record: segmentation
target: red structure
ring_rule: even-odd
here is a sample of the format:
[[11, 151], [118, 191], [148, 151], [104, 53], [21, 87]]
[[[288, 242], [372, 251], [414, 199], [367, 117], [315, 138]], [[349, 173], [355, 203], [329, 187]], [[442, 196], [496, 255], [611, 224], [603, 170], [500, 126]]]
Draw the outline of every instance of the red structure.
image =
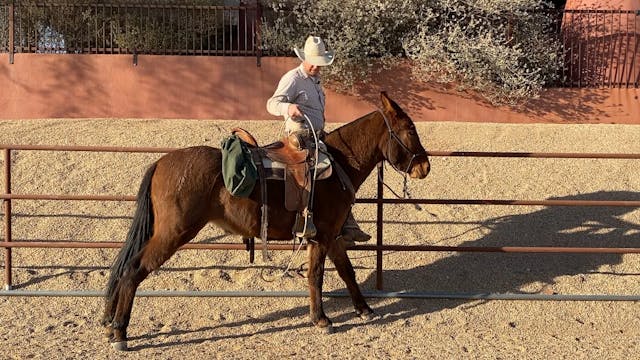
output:
[[566, 53], [566, 66], [564, 74], [567, 78], [568, 85], [580, 87], [587, 86], [609, 87], [614, 86], [637, 87], [640, 80], [640, 0], [615, 0], [611, 1], [597, 0], [569, 0], [566, 4], [562, 27], [562, 32]]
[[596, 9], [601, 10], [636, 10], [640, 9], [640, 0], [566, 0], [565, 10], [592, 10]]

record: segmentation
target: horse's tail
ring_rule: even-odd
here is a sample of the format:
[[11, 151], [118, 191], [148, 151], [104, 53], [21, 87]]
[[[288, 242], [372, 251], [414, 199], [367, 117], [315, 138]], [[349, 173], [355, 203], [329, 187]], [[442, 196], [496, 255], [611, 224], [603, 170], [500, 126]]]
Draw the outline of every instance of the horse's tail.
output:
[[154, 218], [151, 200], [151, 181], [156, 168], [157, 163], [153, 163], [149, 168], [144, 176], [137, 195], [137, 207], [129, 230], [124, 244], [114, 262], [111, 268], [111, 275], [108, 283], [106, 295], [107, 299], [111, 298], [114, 294], [118, 283], [124, 272], [128, 261], [141, 251], [152, 235]]

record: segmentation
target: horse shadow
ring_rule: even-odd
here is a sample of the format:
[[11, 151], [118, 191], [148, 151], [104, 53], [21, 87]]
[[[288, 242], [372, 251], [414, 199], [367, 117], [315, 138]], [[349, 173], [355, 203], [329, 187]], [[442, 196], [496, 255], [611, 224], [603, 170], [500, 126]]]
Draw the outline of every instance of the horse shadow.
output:
[[[580, 276], [605, 272], [610, 275], [631, 276], [640, 274], [619, 273], [614, 267], [623, 262], [623, 254], [587, 254], [493, 253], [460, 252], [427, 264], [404, 270], [384, 270], [384, 291], [448, 292], [461, 293], [528, 293], [522, 288], [533, 283], [547, 284], [552, 287], [557, 278], [565, 276]], [[640, 247], [640, 224], [624, 220], [624, 216], [634, 211], [636, 207], [566, 206], [553, 206], [529, 213], [491, 218], [478, 224], [486, 230], [485, 235], [476, 240], [462, 242], [459, 246], [497, 247], [512, 246], [601, 247]], [[369, 303], [381, 317], [375, 324], [384, 324], [474, 303], [479, 300], [401, 299], [392, 302], [377, 298], [369, 298]], [[297, 323], [288, 327], [270, 327], [260, 332], [265, 334], [286, 330], [312, 328], [308, 321], [308, 305], [266, 313], [261, 317], [220, 324], [202, 329], [190, 330], [185, 332], [205, 332], [220, 327], [239, 327], [247, 325], [274, 322], [284, 318], [299, 318]], [[336, 332], [344, 332], [354, 327], [362, 326], [361, 321], [353, 320], [351, 300], [347, 297], [324, 297], [324, 309], [333, 321]], [[625, 191], [599, 191], [593, 193], [564, 197], [550, 198], [554, 200], [640, 200], [640, 193]], [[359, 285], [365, 290], [375, 288], [375, 272]], [[207, 341], [216, 340], [208, 337], [189, 341]], [[601, 271], [602, 266], [609, 266], [610, 270]], [[144, 335], [138, 338], [148, 338], [156, 335]], [[425, 223], [407, 223], [407, 225], [420, 225]], [[150, 346], [170, 346], [166, 344]], [[169, 343], [177, 345], [179, 341]]]
[[[588, 281], [589, 274], [605, 274], [615, 276], [634, 276], [640, 273], [622, 273], [614, 268], [623, 262], [623, 254], [573, 253], [486, 253], [460, 252], [425, 265], [406, 270], [385, 270], [383, 274], [385, 291], [409, 291], [439, 293], [537, 293], [547, 288], [552, 290], [558, 278], [566, 276], [580, 276], [580, 281]], [[486, 230], [485, 235], [476, 240], [463, 242], [458, 246], [491, 247], [528, 246], [555, 247], [640, 247], [640, 224], [621, 218], [634, 211], [636, 207], [566, 206], [552, 206], [530, 213], [492, 218], [477, 224]], [[384, 314], [400, 314], [383, 317], [382, 322], [389, 322], [460, 306], [478, 300], [454, 300], [440, 301], [402, 299], [384, 307]], [[640, 201], [640, 193], [624, 191], [600, 191], [592, 193], [573, 196], [550, 198], [550, 200], [611, 200], [616, 201], [629, 200]], [[375, 274], [371, 274], [361, 286], [369, 289], [375, 287]], [[540, 288], [531, 291], [531, 284], [546, 284]], [[372, 302], [373, 308], [381, 300], [376, 300]]]

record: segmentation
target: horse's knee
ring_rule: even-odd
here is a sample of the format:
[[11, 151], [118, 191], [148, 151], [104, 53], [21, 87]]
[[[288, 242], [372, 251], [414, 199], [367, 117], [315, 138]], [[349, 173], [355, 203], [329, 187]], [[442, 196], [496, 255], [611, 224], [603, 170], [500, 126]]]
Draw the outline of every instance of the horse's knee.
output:
[[150, 272], [143, 265], [141, 260], [137, 260], [131, 262], [127, 267], [119, 281], [118, 287], [119, 291], [124, 290], [129, 290], [133, 287], [135, 292], [135, 288], [147, 277]]

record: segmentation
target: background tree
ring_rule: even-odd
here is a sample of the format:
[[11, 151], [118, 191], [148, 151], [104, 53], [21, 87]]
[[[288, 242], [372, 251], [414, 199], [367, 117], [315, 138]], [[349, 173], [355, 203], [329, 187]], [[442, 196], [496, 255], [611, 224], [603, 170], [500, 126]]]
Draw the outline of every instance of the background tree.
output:
[[[293, 55], [293, 47], [302, 45], [309, 34], [321, 35], [337, 52], [336, 62], [325, 72], [329, 81], [342, 90], [352, 89], [354, 84], [366, 84], [378, 70], [409, 61], [416, 80], [454, 84], [457, 88], [474, 90], [495, 104], [515, 104], [538, 96], [544, 86], [556, 83], [563, 59], [559, 37], [559, 17], [552, 10], [554, 3], [540, 0], [261, 0], [265, 9], [262, 30], [262, 45], [267, 55]], [[29, 52], [36, 51], [70, 53], [110, 52], [114, 49], [125, 52], [187, 54], [215, 54], [253, 46], [239, 43], [241, 26], [238, 20], [242, 16], [238, 10], [201, 9], [192, 5], [237, 5], [241, 1], [223, 0], [106, 0], [87, 3], [83, 0], [51, 0], [41, 4], [39, 0], [16, 0], [16, 48]], [[0, 49], [7, 49], [6, 6], [0, 8]], [[255, 13], [245, 18], [250, 22]], [[179, 7], [165, 5], [188, 5]]]
[[557, 80], [561, 63], [561, 56], [556, 13], [552, 12], [553, 4], [540, 0], [386, 0], [371, 1], [349, 0], [272, 0], [267, 3], [272, 12], [264, 18], [263, 41], [269, 54], [290, 55], [294, 46], [301, 46], [309, 34], [322, 35], [338, 54], [333, 66], [327, 68], [328, 78], [348, 89], [355, 83], [368, 81], [379, 64], [386, 68], [407, 58], [412, 64], [414, 78], [418, 80], [451, 83], [462, 89], [473, 89], [495, 104], [514, 104], [537, 97], [543, 87]]

